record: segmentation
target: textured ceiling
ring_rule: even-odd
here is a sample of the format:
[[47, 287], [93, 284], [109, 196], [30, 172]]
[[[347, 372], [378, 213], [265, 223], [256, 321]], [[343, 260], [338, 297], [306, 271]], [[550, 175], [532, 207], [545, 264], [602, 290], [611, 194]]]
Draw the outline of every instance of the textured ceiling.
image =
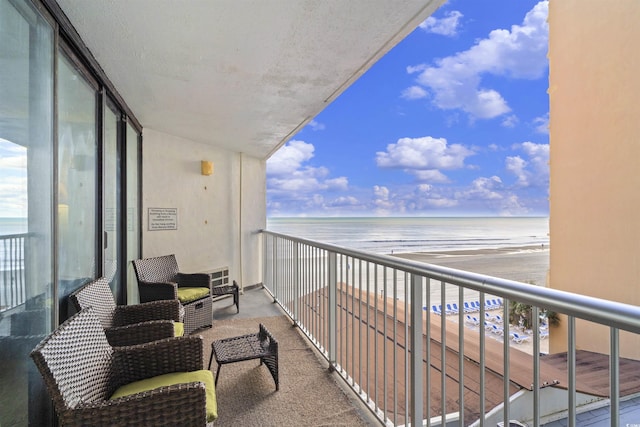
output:
[[57, 0], [60, 6], [142, 126], [195, 141], [213, 145], [265, 159], [332, 101], [383, 55], [433, 12], [445, 0], [88, 0]]

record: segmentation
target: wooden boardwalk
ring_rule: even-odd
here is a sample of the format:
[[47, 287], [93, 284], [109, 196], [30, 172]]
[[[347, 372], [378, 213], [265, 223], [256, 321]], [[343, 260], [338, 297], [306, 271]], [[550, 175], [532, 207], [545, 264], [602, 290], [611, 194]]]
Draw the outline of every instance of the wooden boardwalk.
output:
[[[609, 355], [582, 350], [576, 350], [576, 379], [578, 391], [582, 391], [587, 387], [596, 395], [605, 397], [609, 396], [609, 368]], [[640, 361], [630, 359], [620, 358], [619, 387], [621, 396], [629, 396], [640, 392]], [[567, 371], [567, 352], [544, 356], [545, 363], [556, 367], [556, 368], [565, 372]]]

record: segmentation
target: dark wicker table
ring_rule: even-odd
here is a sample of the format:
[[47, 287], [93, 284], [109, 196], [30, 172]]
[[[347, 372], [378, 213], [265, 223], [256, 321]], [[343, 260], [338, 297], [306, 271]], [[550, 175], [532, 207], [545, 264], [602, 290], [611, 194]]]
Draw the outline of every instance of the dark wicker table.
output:
[[208, 368], [210, 371], [214, 355], [218, 364], [215, 381], [216, 386], [222, 365], [237, 362], [255, 359], [260, 359], [260, 364], [265, 364], [269, 370], [275, 382], [276, 390], [279, 390], [278, 363], [278, 345], [276, 341], [263, 324], [260, 324], [258, 333], [216, 340], [212, 342], [212, 351]]

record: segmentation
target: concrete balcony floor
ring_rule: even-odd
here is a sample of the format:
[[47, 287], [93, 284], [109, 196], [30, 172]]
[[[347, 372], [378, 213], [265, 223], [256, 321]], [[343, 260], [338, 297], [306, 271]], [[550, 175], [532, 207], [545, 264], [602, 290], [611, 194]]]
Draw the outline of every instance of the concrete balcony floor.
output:
[[[222, 365], [216, 389], [219, 416], [213, 425], [274, 426], [350, 426], [381, 425], [335, 373], [329, 373], [328, 364], [293, 324], [265, 290], [259, 287], [244, 290], [240, 297], [240, 311], [237, 315], [231, 297], [213, 302], [213, 328], [199, 330], [192, 333], [203, 335], [205, 348], [205, 365], [209, 364], [212, 340], [258, 332], [260, 322], [264, 324], [278, 342], [279, 350], [279, 376], [280, 390], [276, 392], [274, 382], [267, 368], [255, 360]], [[210, 368], [216, 374], [217, 365], [214, 359]]]

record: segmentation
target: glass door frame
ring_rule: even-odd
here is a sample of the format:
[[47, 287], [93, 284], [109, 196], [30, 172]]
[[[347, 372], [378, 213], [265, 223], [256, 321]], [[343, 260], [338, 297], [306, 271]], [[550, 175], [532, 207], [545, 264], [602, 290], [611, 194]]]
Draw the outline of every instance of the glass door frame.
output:
[[[139, 297], [136, 291], [137, 285], [137, 279], [130, 274], [132, 267], [130, 261], [141, 257], [142, 253], [142, 180], [142, 146], [143, 140], [141, 127], [138, 122], [123, 113], [122, 120], [124, 142], [121, 155], [122, 189], [122, 228], [123, 232], [122, 247], [123, 263], [121, 284], [124, 289], [122, 293], [127, 299], [122, 304], [139, 304]], [[135, 200], [135, 206], [130, 206], [129, 199], [129, 172], [131, 168], [135, 168], [134, 174], [136, 182], [134, 189], [136, 193]], [[130, 220], [135, 233], [136, 252], [133, 256], [129, 251], [129, 232]], [[130, 165], [128, 161], [129, 157], [129, 150], [136, 150], [136, 165]], [[135, 139], [129, 140], [130, 130], [135, 132]], [[129, 285], [129, 279], [136, 282], [134, 287]], [[130, 219], [128, 212], [132, 210], [135, 214]], [[133, 288], [133, 293], [128, 291]]]
[[[104, 171], [102, 158], [103, 144], [103, 103], [102, 91], [99, 83], [86, 66], [71, 45], [66, 42], [63, 37], [58, 37], [55, 53], [55, 123], [54, 135], [55, 141], [54, 148], [55, 188], [54, 192], [56, 207], [59, 203], [59, 187], [60, 119], [60, 112], [58, 107], [60, 96], [60, 56], [64, 57], [83, 80], [93, 91], [95, 101], [93, 111], [95, 123], [95, 171], [94, 206], [95, 210], [94, 227], [94, 244], [93, 250], [94, 258], [93, 279], [99, 277], [102, 273], [103, 258], [102, 247], [104, 246], [102, 228], [98, 229], [98, 225], [103, 223], [103, 203], [102, 198], [103, 176]], [[60, 249], [59, 216], [57, 216], [55, 226], [55, 285], [57, 305], [57, 320], [59, 325], [68, 318], [73, 310], [68, 306], [67, 295], [60, 295], [61, 287], [59, 274], [60, 270]]]
[[[126, 129], [123, 124], [124, 120], [123, 113], [114, 101], [106, 93], [104, 88], [101, 92], [103, 117], [103, 128], [102, 166], [103, 172], [101, 189], [102, 193], [101, 201], [103, 218], [101, 223], [102, 249], [102, 263], [100, 271], [101, 277], [111, 273], [112, 266], [107, 265], [109, 246], [115, 244], [115, 270], [113, 278], [116, 284], [116, 289], [112, 289], [117, 304], [126, 304], [127, 297], [122, 274], [125, 264], [126, 233], [123, 214], [126, 210], [126, 200], [123, 196], [126, 190], [126, 174], [124, 173], [126, 165], [123, 164], [123, 148], [126, 142]], [[114, 116], [116, 121], [115, 126], [115, 152], [108, 152], [110, 143], [107, 139], [106, 131], [107, 125], [107, 115], [110, 111]], [[114, 215], [112, 220], [106, 210], [112, 208], [106, 204], [110, 191], [115, 191], [116, 195], [114, 201], [116, 203]], [[115, 164], [114, 176], [106, 176], [107, 173], [111, 173], [107, 163]], [[108, 222], [114, 220], [114, 230], [109, 230]], [[113, 231], [113, 236], [109, 236], [110, 231]], [[110, 159], [110, 156], [115, 156], [115, 159]], [[113, 178], [115, 183], [110, 182]]]
[[[141, 215], [142, 191], [142, 139], [141, 130], [135, 121], [131, 121], [104, 89], [101, 94], [103, 98], [104, 124], [106, 125], [106, 114], [109, 109], [117, 116], [117, 140], [116, 151], [118, 168], [119, 208], [117, 213], [119, 226], [117, 230], [117, 268], [116, 273], [118, 281], [118, 290], [113, 292], [117, 304], [137, 303], [137, 299], [132, 301], [133, 295], [129, 295], [128, 275], [129, 263], [128, 243], [129, 237], [128, 229], [130, 220], [137, 224], [137, 252], [136, 259], [142, 252], [142, 233], [141, 229], [142, 219]], [[136, 206], [129, 206], [128, 197], [128, 172], [131, 167], [136, 168]], [[103, 135], [103, 144], [102, 155], [103, 173], [106, 173], [107, 149], [106, 136]], [[129, 166], [127, 153], [131, 148], [137, 152], [137, 164]], [[101, 202], [104, 203], [109, 177], [103, 175], [102, 194]], [[101, 236], [105, 236], [107, 231], [105, 225], [107, 218], [104, 217]], [[105, 254], [103, 251], [103, 261], [101, 274], [105, 275]], [[135, 132], [135, 139], [129, 141], [130, 129]], [[137, 214], [130, 218], [128, 213], [132, 207]], [[101, 247], [105, 250], [105, 243], [111, 244], [103, 240]], [[104, 216], [106, 206], [101, 207]], [[103, 126], [103, 132], [107, 127]]]

